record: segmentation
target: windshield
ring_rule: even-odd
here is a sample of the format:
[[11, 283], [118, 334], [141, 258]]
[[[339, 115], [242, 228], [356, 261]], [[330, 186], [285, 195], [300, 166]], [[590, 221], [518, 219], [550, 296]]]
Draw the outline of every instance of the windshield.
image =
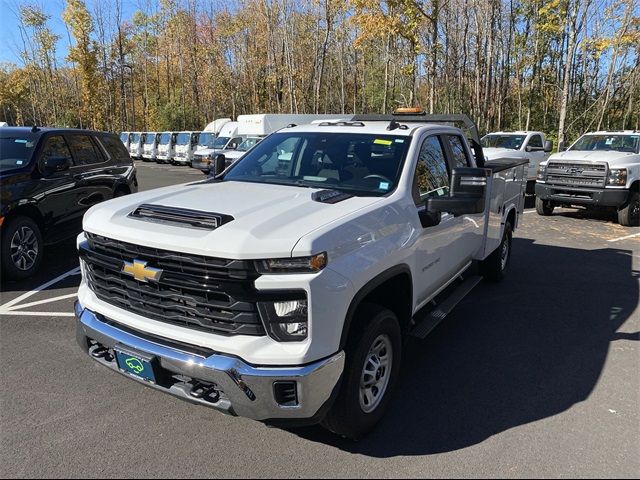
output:
[[520, 149], [526, 137], [525, 135], [513, 135], [495, 134], [491, 134], [483, 137], [481, 141], [483, 148], [501, 148], [517, 150]]
[[208, 148], [212, 148], [215, 140], [215, 135], [211, 132], [204, 132], [200, 134], [199, 139], [198, 146]]
[[250, 149], [262, 140], [261, 138], [257, 137], [246, 138], [236, 149], [238, 151], [247, 151]]
[[640, 153], [640, 135], [585, 135], [578, 140], [569, 150], [574, 151], [608, 151], [612, 150], [621, 152]]
[[217, 137], [213, 143], [212, 148], [218, 149], [222, 149], [226, 146], [230, 139], [230, 137]]
[[239, 181], [331, 189], [349, 192], [357, 195], [380, 196], [394, 190], [398, 183], [404, 161], [411, 139], [403, 136], [311, 132], [299, 133], [275, 133], [260, 142], [238, 161], [223, 177], [223, 181]]
[[120, 138], [120, 140], [124, 143], [126, 143], [128, 140], [129, 135], [126, 133], [121, 133]]
[[176, 144], [179, 145], [188, 145], [190, 142], [190, 134], [188, 133], [179, 133], [177, 136]]
[[171, 133], [162, 133], [160, 137], [159, 144], [166, 145], [168, 145], [170, 141], [171, 137]]
[[30, 133], [22, 134], [16, 134], [9, 132], [2, 132], [0, 135], [0, 171], [6, 171], [23, 167], [29, 164], [31, 160], [38, 140], [38, 136]]
[[131, 141], [131, 143], [138, 143], [140, 139], [140, 134], [132, 134]]
[[156, 135], [156, 134], [149, 133], [146, 135], [145, 144], [148, 145], [152, 145], [155, 143]]

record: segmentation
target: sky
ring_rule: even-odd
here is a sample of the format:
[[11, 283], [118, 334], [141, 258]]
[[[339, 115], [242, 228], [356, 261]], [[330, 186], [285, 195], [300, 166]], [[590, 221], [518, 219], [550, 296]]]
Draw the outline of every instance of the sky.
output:
[[[69, 42], [67, 31], [61, 17], [66, 4], [65, 0], [0, 0], [0, 63], [14, 63], [20, 65], [21, 61], [19, 55], [21, 40], [18, 17], [20, 5], [33, 4], [40, 6], [46, 14], [50, 15], [49, 26], [60, 39], [57, 46], [57, 55], [62, 62], [67, 53]], [[122, 0], [123, 6], [123, 19], [130, 19], [134, 11], [138, 9], [138, 0]], [[91, 11], [95, 2], [101, 0], [85, 0], [88, 7]]]

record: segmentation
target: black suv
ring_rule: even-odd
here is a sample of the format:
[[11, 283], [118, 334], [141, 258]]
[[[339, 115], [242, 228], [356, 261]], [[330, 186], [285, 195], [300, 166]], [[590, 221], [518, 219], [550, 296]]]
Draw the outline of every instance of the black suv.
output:
[[42, 260], [44, 245], [58, 242], [69, 238], [81, 232], [83, 214], [92, 206], [105, 200], [135, 192], [138, 186], [135, 168], [124, 145], [115, 134], [71, 129], [64, 129], [13, 127], [1, 127], [0, 132], [0, 201], [1, 265], [3, 274], [13, 278], [26, 278], [36, 272]]

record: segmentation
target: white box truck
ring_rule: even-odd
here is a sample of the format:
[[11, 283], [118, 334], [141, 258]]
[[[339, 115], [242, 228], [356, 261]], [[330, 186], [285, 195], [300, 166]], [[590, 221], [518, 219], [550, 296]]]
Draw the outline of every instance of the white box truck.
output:
[[177, 133], [175, 147], [175, 153], [171, 163], [181, 165], [191, 165], [196, 148], [197, 148], [200, 132], [192, 131], [185, 131]]
[[237, 148], [245, 138], [238, 134], [238, 122], [227, 122], [221, 129], [218, 136], [213, 140], [207, 148], [203, 148], [195, 152], [191, 166], [202, 171], [207, 175], [210, 171], [213, 160], [219, 152]]
[[[341, 435], [357, 439], [372, 429], [384, 414], [401, 371], [403, 340], [411, 336], [424, 338], [483, 277], [498, 281], [506, 275], [511, 258], [512, 235], [523, 214], [526, 160], [499, 160], [485, 164], [477, 130], [468, 118], [461, 116], [423, 116], [355, 116], [352, 122], [327, 122], [282, 128], [263, 140], [226, 171], [217, 159], [215, 178], [131, 195], [94, 206], [84, 217], [84, 232], [77, 238], [83, 276], [75, 306], [78, 346], [96, 362], [139, 383], [213, 409], [274, 425], [320, 424]], [[461, 120], [471, 131], [471, 147], [462, 130], [447, 124]], [[504, 301], [499, 287], [484, 292]]]
[[160, 134], [160, 138], [158, 144], [156, 162], [159, 163], [171, 163], [174, 157], [175, 153], [175, 147], [177, 132], [171, 132], [167, 131]]
[[212, 148], [215, 140], [220, 134], [222, 129], [227, 123], [231, 122], [231, 118], [221, 118], [209, 123], [199, 135], [198, 143], [194, 152], [194, 157], [199, 154], [202, 154], [204, 151]]
[[143, 146], [142, 157], [143, 161], [155, 161], [157, 156], [158, 150], [158, 144], [161, 134], [156, 132], [146, 132], [145, 139]]

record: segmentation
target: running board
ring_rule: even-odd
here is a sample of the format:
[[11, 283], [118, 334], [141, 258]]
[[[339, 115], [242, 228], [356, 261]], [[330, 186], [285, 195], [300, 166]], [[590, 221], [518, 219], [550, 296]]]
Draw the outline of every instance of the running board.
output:
[[410, 332], [410, 336], [422, 339], [426, 338], [431, 332], [455, 307], [463, 298], [465, 298], [482, 279], [478, 274], [470, 277], [463, 281], [445, 298], [423, 317]]

